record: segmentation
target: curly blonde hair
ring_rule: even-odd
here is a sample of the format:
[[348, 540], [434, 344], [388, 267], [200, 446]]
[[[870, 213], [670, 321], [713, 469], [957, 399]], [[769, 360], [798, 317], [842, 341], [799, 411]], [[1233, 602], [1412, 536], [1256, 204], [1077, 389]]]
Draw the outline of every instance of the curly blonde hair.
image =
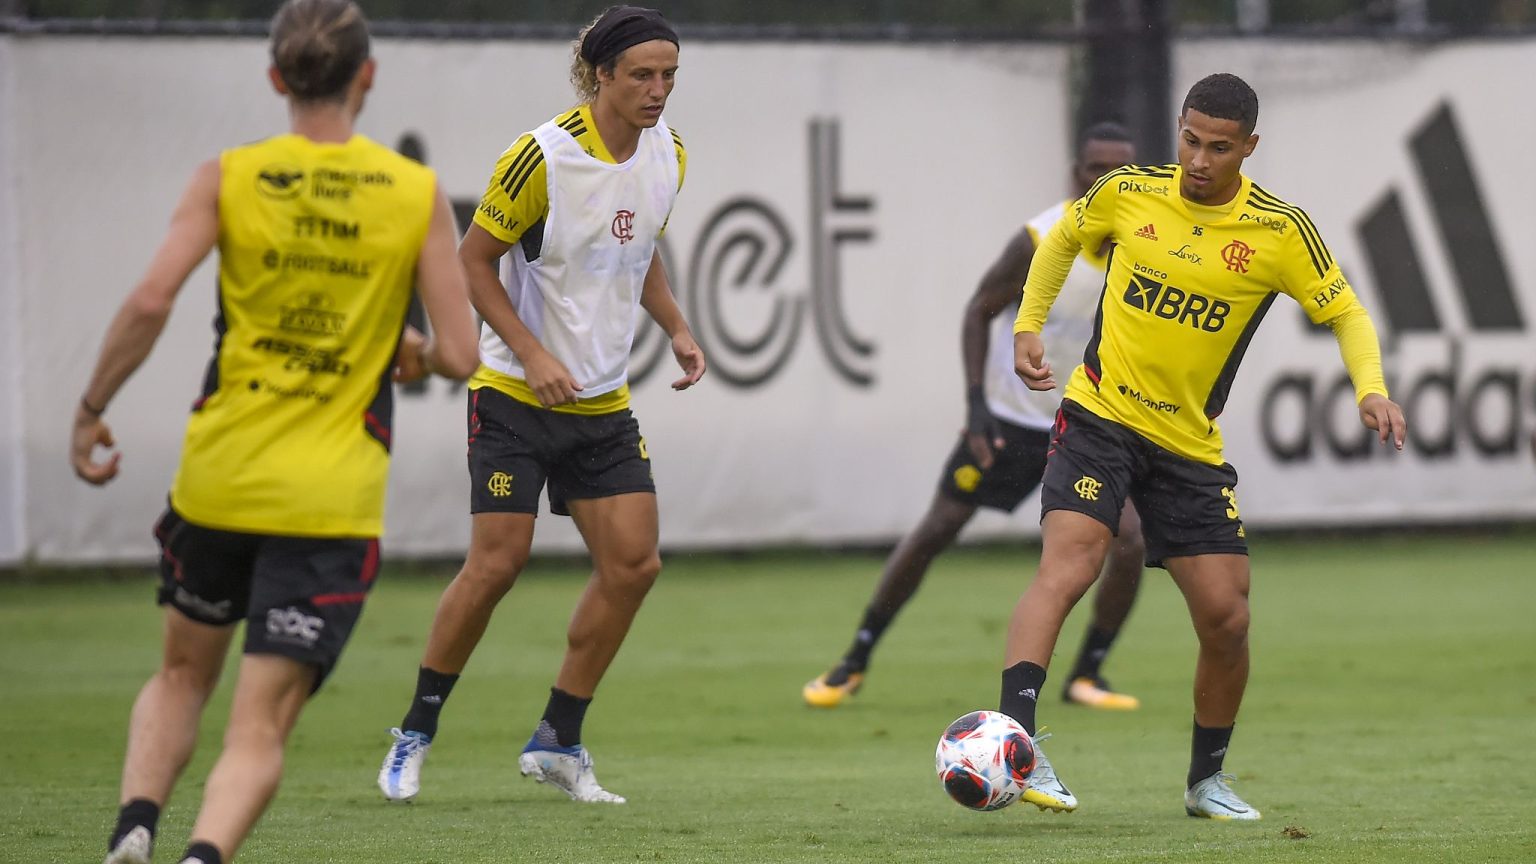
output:
[[[582, 45], [587, 35], [598, 22], [608, 13], [605, 9], [582, 28], [571, 45], [573, 57], [570, 72], [570, 80], [578, 96], [583, 103], [592, 103], [596, 99], [598, 88], [598, 67], [585, 59], [582, 55]], [[617, 57], [602, 65], [603, 71], [610, 74], [616, 69]]]

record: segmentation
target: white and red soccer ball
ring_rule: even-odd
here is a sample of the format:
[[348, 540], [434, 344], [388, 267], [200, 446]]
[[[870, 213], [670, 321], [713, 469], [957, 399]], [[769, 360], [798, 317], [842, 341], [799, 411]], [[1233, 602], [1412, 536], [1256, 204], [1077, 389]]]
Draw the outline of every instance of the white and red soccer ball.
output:
[[1035, 750], [1028, 734], [1013, 718], [998, 712], [982, 710], [969, 713], [951, 723], [940, 738], [936, 754], [936, 768], [940, 781], [948, 795], [962, 806], [979, 811], [991, 811], [1006, 807], [1022, 796], [1027, 779], [1036, 762]]

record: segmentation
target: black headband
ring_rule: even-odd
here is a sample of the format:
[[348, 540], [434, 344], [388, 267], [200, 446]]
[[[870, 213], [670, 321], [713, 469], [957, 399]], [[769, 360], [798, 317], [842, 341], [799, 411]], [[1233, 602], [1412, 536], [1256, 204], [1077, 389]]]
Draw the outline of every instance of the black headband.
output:
[[678, 44], [677, 34], [670, 24], [654, 9], [631, 6], [616, 6], [609, 9], [591, 28], [583, 39], [580, 48], [580, 57], [595, 66], [602, 66], [612, 61], [625, 50], [640, 43], [659, 39]]

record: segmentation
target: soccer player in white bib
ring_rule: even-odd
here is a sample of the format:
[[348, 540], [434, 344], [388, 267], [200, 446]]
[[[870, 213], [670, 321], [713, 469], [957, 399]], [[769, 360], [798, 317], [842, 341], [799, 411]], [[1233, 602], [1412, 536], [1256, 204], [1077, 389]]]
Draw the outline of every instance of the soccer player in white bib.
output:
[[[801, 693], [808, 706], [829, 708], [839, 706], [862, 686], [873, 650], [902, 607], [914, 596], [934, 558], [948, 548], [981, 506], [1010, 513], [1040, 484], [1060, 394], [1031, 391], [1015, 374], [1013, 352], [1013, 319], [1036, 246], [1072, 202], [1063, 200], [1022, 225], [983, 277], [963, 313], [962, 346], [968, 406], [966, 427], [949, 458], [927, 513], [893, 550], [844, 657], [828, 671], [805, 685]], [[1140, 705], [1135, 697], [1112, 690], [1100, 669], [1135, 600], [1143, 567], [1143, 548], [1136, 511], [1128, 505], [1124, 512], [1096, 594], [1093, 618], [1062, 695], [1066, 701], [1109, 710], [1133, 710]], [[1052, 358], [1066, 365], [1080, 360], [1091, 338], [1105, 274], [1108, 246], [1079, 254], [1048, 326]], [[1128, 130], [1116, 123], [1097, 123], [1082, 132], [1070, 176], [1074, 196], [1081, 197], [1100, 176], [1135, 161], [1137, 155]], [[1062, 802], [1035, 800], [1055, 789], [1047, 783], [1031, 790], [1029, 799], [1043, 807]]]
[[597, 783], [581, 735], [584, 714], [660, 569], [655, 489], [645, 442], [629, 409], [627, 368], [639, 307], [661, 326], [684, 373], [672, 386], [679, 391], [694, 385], [705, 372], [705, 360], [676, 303], [656, 246], [683, 179], [687, 158], [679, 135], [661, 119], [679, 62], [676, 32], [656, 10], [616, 5], [603, 13], [578, 36], [571, 76], [583, 103], [518, 138], [499, 158], [475, 217], [460, 247], [473, 303], [484, 319], [479, 369], [469, 383], [468, 427], [472, 525], [470, 546], [463, 568], [442, 595], [419, 671], [416, 692], [381, 768], [377, 784], [390, 800], [409, 800], [419, 792], [421, 767], [438, 728], [439, 713], [499, 603], [528, 560], [541, 489], [548, 483], [551, 511], [574, 518], [592, 557], [593, 573], [569, 623], [567, 650], [544, 711], [518, 761], [522, 774], [556, 786], [576, 801], [624, 803]]

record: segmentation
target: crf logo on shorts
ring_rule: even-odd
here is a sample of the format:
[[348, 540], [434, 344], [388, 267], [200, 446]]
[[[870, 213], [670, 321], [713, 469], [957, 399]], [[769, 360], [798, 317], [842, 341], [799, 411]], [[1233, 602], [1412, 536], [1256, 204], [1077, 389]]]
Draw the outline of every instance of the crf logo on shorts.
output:
[[301, 644], [306, 647], [312, 647], [319, 638], [325, 622], [320, 618], [307, 614], [291, 606], [284, 609], [272, 609], [268, 611], [266, 623], [268, 634], [277, 640]]
[[512, 491], [513, 476], [501, 471], [496, 471], [490, 477], [487, 484], [488, 491], [495, 497], [508, 497]]
[[1074, 489], [1082, 499], [1092, 501], [1098, 500], [1099, 493], [1103, 486], [1102, 482], [1096, 479], [1085, 475], [1074, 484]]
[[611, 226], [611, 232], [619, 241], [622, 246], [634, 238], [633, 224], [635, 212], [625, 209], [617, 210]]

